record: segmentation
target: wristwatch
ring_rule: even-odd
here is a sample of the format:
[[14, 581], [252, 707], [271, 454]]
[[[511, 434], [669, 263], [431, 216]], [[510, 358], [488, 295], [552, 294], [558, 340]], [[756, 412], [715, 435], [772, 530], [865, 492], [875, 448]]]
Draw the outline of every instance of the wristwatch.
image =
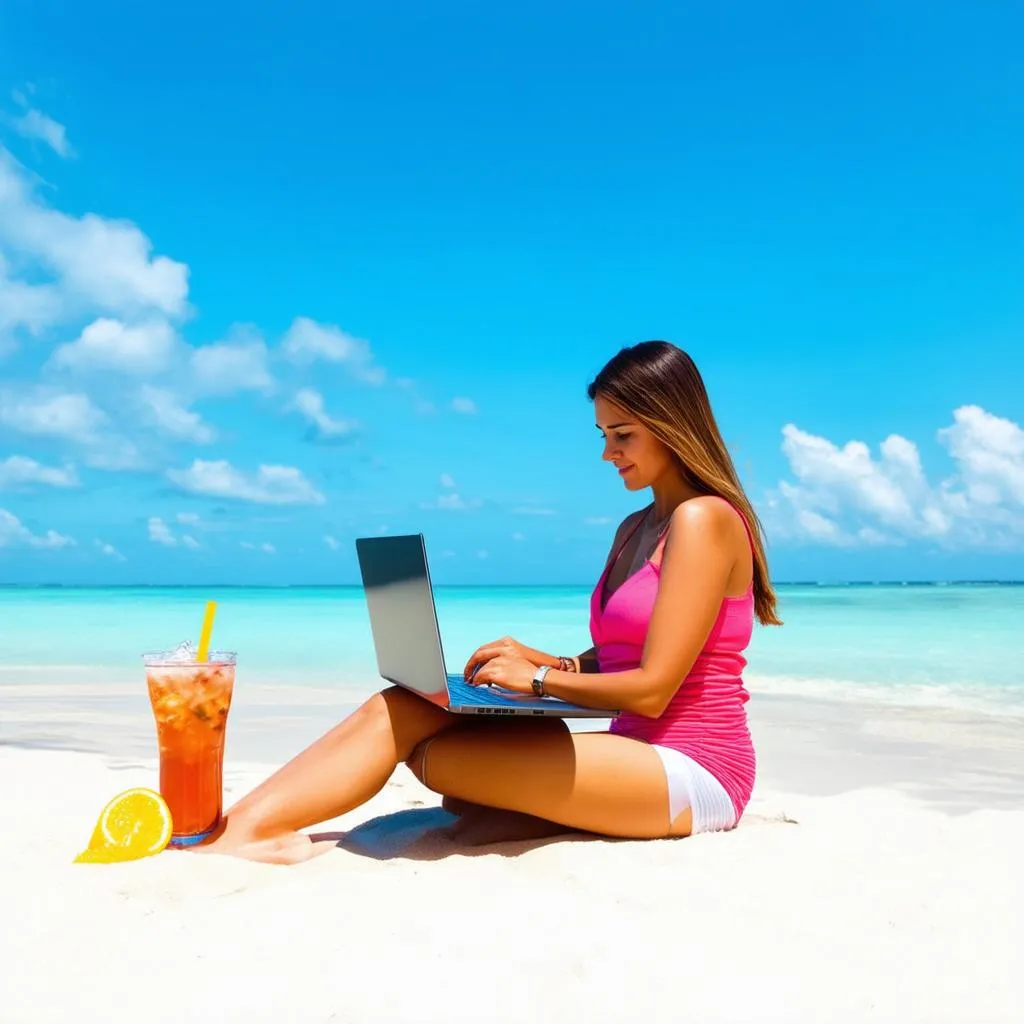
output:
[[532, 687], [534, 694], [538, 697], [545, 697], [544, 685], [544, 679], [550, 670], [551, 666], [543, 665], [538, 668], [533, 677], [532, 682]]

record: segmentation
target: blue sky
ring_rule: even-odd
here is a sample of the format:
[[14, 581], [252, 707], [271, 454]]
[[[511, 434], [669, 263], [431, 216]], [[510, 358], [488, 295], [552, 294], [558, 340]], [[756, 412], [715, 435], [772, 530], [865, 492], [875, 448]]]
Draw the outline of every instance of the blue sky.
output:
[[702, 369], [725, 437], [768, 530], [777, 580], [1024, 578], [1024, 287], [1024, 72], [1018, 58], [1024, 20], [1020, 5], [743, 3], [535, 4], [497, 10], [478, 3], [272, 4], [179, 3], [172, 12], [101, 0], [85, 8], [49, 0], [19, 0], [0, 11], [0, 502], [0, 582], [327, 583], [356, 581], [355, 536], [423, 530], [439, 582], [589, 582], [600, 568], [615, 522], [638, 503], [603, 462], [585, 384], [618, 347], [649, 336], [685, 346]]

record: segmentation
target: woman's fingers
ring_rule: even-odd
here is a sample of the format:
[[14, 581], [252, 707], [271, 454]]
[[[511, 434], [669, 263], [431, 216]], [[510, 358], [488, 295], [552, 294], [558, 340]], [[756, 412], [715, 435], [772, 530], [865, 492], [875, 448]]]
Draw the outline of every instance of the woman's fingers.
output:
[[464, 669], [464, 678], [468, 679], [473, 672], [475, 668], [499, 656], [502, 652], [499, 647], [493, 644], [480, 646], [469, 658]]
[[479, 667], [495, 658], [504, 656], [511, 657], [524, 657], [521, 646], [512, 638], [508, 636], [483, 644], [469, 658], [464, 669], [464, 678], [468, 680], [473, 673], [475, 668], [479, 673]]
[[485, 685], [489, 684], [500, 683], [503, 677], [502, 672], [501, 663], [498, 659], [499, 656], [486, 662], [475, 672], [471, 681], [475, 685]]

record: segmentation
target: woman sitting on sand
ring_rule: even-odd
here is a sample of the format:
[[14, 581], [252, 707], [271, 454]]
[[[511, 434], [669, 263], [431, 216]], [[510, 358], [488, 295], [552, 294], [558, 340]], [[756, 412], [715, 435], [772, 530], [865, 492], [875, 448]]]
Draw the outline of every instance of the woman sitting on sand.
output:
[[549, 655], [507, 638], [483, 645], [470, 656], [465, 673], [476, 685], [493, 684], [530, 695], [543, 665], [542, 692], [586, 706], [623, 711], [607, 731], [572, 733], [561, 719], [511, 718], [481, 721], [456, 715], [396, 686], [378, 693], [228, 811], [218, 834], [205, 850], [280, 863], [298, 862], [331, 845], [299, 831], [352, 810], [379, 793], [401, 761], [429, 788], [446, 796], [445, 806], [470, 817], [484, 807], [514, 813], [504, 838], [547, 830], [578, 830], [618, 837], [658, 838], [734, 828], [749, 800], [755, 777], [755, 758], [744, 707], [748, 697], [741, 678], [755, 614], [763, 624], [779, 624], [760, 529], [717, 427], [700, 374], [688, 354], [665, 342], [650, 341], [622, 350], [603, 368], [588, 390], [604, 440], [603, 459], [614, 464], [629, 491], [652, 488], [653, 503], [622, 521], [591, 599], [590, 626], [594, 647], [575, 657]]

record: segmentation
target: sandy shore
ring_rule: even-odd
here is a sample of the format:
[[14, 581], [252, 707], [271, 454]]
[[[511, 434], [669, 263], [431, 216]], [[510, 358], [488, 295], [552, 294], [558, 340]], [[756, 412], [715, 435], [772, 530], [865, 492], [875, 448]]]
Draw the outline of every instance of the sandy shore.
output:
[[[1024, 893], [1018, 871], [1024, 841], [1023, 760], [1011, 723], [991, 723], [980, 747], [977, 724], [954, 719], [925, 731], [912, 715], [886, 714], [873, 725], [833, 706], [805, 707], [797, 729], [790, 710], [762, 703], [755, 724], [764, 768], [751, 808], [735, 832], [673, 841], [633, 843], [582, 838], [466, 849], [438, 831], [448, 821], [434, 797], [403, 770], [373, 803], [329, 826], [354, 830], [347, 846], [293, 869], [171, 852], [122, 866], [72, 865], [107, 797], [132, 785], [156, 785], [155, 764], [87, 753], [0, 746], [0, 965], [0, 1023], [19, 1024], [73, 1020], [239, 1022], [415, 1022], [591, 1020], [984, 1022], [1020, 1021], [1024, 990], [1018, 959], [1024, 946]], [[229, 800], [259, 782], [272, 768], [235, 759], [226, 779]]]

